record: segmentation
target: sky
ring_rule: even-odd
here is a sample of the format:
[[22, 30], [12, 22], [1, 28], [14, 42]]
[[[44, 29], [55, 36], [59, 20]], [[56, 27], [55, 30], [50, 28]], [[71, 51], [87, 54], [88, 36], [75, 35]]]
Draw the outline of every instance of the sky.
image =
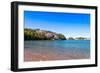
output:
[[52, 31], [53, 32], [60, 33], [66, 36], [66, 38], [71, 37], [85, 37], [89, 38], [90, 36], [90, 14], [76, 13], [69, 13], [53, 12], [41, 12], [37, 11], [39, 12], [35, 11], [24, 11], [24, 28], [37, 29]]

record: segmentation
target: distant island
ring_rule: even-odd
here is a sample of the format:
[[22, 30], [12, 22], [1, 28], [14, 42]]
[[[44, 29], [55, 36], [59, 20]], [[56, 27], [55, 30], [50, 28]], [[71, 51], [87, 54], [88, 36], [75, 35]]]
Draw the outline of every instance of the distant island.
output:
[[66, 39], [69, 40], [90, 40], [90, 38], [83, 37], [79, 37], [73, 38], [74, 37], [70, 37]]
[[50, 31], [43, 30], [37, 29], [32, 29], [24, 28], [24, 40], [89, 40], [89, 38], [79, 37], [75, 38], [71, 37], [67, 38], [62, 34], [61, 33], [57, 33]]

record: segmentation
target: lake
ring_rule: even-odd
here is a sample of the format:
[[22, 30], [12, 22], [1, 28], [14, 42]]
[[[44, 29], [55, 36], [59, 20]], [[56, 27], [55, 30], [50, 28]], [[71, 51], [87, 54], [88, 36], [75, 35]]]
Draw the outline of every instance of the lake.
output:
[[81, 59], [89, 59], [90, 57], [90, 40], [39, 40], [41, 41], [37, 40], [39, 41], [33, 40], [35, 41], [25, 41], [24, 44], [24, 61], [46, 61], [51, 60], [49, 61], [54, 60], [66, 60]]

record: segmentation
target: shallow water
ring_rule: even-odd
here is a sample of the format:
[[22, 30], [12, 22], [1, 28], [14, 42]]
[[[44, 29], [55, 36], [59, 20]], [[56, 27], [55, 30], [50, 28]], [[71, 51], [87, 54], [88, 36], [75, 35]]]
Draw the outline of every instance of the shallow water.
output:
[[40, 41], [26, 41], [24, 42], [24, 46], [25, 50], [27, 50], [34, 54], [35, 53], [40, 53], [45, 55], [46, 54], [53, 54], [57, 56], [57, 55], [61, 56], [60, 55], [64, 56], [62, 55], [67, 56], [69, 55], [67, 54], [71, 55], [71, 59], [74, 58], [75, 59], [79, 59], [83, 57], [85, 59], [86, 58], [90, 58], [90, 40], [52, 40], [54, 41], [46, 40], [43, 41], [43, 40]]

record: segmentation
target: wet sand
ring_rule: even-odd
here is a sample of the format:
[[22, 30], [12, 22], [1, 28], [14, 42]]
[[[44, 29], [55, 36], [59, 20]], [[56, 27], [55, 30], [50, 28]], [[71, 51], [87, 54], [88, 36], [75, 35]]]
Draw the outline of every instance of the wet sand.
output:
[[[24, 61], [28, 62], [28, 61], [51, 61], [51, 60], [71, 60], [71, 59], [86, 59], [90, 57], [86, 55], [81, 53], [77, 53], [76, 54], [75, 53], [73, 54], [74, 53], [66, 52], [65, 50], [60, 50], [60, 49], [57, 49], [57, 50], [56, 49], [55, 50], [54, 49], [51, 49], [49, 50], [47, 49], [47, 50], [46, 49], [43, 50], [43, 49], [42, 50], [39, 50], [39, 49], [34, 49], [33, 50], [31, 49], [31, 50], [30, 49], [26, 49], [24, 50]], [[59, 51], [58, 51], [59, 50]]]

